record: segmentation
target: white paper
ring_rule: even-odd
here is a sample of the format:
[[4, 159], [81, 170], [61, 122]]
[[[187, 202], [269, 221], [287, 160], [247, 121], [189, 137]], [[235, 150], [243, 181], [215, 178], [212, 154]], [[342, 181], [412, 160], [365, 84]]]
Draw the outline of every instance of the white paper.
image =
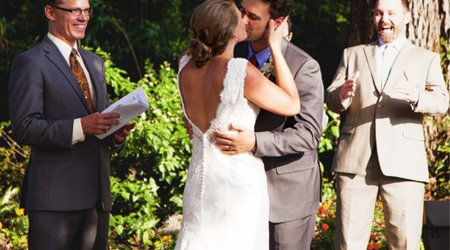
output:
[[149, 107], [147, 99], [144, 91], [141, 86], [132, 92], [128, 94], [104, 110], [101, 114], [113, 112], [120, 114], [119, 123], [118, 125], [112, 125], [110, 130], [103, 134], [95, 135], [99, 138], [102, 139], [113, 133], [133, 119], [142, 113], [146, 111]]

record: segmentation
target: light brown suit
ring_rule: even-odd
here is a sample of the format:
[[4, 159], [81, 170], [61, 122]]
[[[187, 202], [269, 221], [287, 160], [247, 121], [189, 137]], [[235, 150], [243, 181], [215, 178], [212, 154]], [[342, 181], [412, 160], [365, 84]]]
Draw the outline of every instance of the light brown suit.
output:
[[[423, 195], [418, 187], [415, 195], [411, 195], [413, 201], [400, 192], [410, 187], [399, 185], [399, 189], [387, 191], [383, 185], [395, 183], [404, 183], [415, 184], [428, 182], [428, 173], [423, 129], [422, 124], [424, 115], [436, 116], [447, 112], [449, 103], [448, 95], [441, 70], [439, 55], [413, 45], [407, 40], [400, 50], [397, 58], [392, 67], [390, 75], [382, 91], [377, 76], [376, 58], [377, 42], [349, 48], [345, 50], [333, 81], [326, 93], [326, 103], [331, 111], [342, 113], [341, 133], [333, 164], [333, 171], [338, 173], [338, 182], [340, 177], [352, 181], [356, 177], [361, 179], [361, 191], [357, 186], [358, 194], [352, 193], [351, 197], [361, 201], [367, 195], [375, 198], [378, 190], [385, 203], [386, 209], [388, 219], [396, 217], [395, 212], [403, 209], [394, 207], [390, 211], [387, 196], [392, 195], [397, 198], [409, 199], [408, 204], [420, 204], [418, 209], [407, 216], [400, 224], [405, 226], [405, 220], [421, 216]], [[407, 101], [394, 98], [394, 84], [407, 80], [419, 89], [420, 95], [417, 107], [413, 109]], [[339, 93], [340, 88], [344, 83], [355, 71], [360, 71], [360, 76], [356, 84], [356, 92], [347, 110], [343, 105]], [[352, 206], [342, 192], [342, 186], [338, 184], [338, 200], [342, 201], [342, 206]], [[356, 215], [348, 210], [342, 216], [346, 219], [353, 220]], [[364, 188], [375, 185], [374, 195], [364, 193]], [[391, 243], [398, 236], [396, 232], [392, 231], [387, 233], [391, 238]], [[343, 249], [353, 249], [350, 244]], [[369, 213], [373, 212], [373, 208], [367, 208]], [[398, 240], [404, 240], [401, 235]], [[409, 212], [411, 208], [404, 208]], [[349, 226], [343, 223], [342, 227]], [[343, 232], [351, 234], [356, 232]]]

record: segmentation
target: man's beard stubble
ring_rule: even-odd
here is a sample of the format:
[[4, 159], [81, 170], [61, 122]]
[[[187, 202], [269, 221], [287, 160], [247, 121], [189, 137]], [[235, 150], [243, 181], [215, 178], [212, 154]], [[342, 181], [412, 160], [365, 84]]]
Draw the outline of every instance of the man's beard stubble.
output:
[[406, 25], [400, 26], [396, 26], [391, 24], [392, 26], [393, 32], [391, 33], [384, 33], [380, 32], [380, 28], [382, 25], [383, 24], [379, 24], [376, 28], [377, 28], [378, 37], [385, 43], [390, 43], [394, 41], [404, 33], [405, 33], [404, 30], [406, 29]]
[[261, 35], [254, 34], [247, 32], [247, 39], [244, 41], [250, 42], [254, 42], [267, 41], [268, 33], [268, 25], [266, 29]]

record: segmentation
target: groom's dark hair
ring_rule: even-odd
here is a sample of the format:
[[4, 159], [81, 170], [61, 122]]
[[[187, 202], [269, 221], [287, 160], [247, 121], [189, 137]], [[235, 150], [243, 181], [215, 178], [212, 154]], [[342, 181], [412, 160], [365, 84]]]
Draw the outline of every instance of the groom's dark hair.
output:
[[270, 9], [269, 10], [271, 18], [274, 19], [281, 17], [285, 17], [289, 16], [293, 6], [293, 0], [260, 0], [263, 2], [270, 5]]

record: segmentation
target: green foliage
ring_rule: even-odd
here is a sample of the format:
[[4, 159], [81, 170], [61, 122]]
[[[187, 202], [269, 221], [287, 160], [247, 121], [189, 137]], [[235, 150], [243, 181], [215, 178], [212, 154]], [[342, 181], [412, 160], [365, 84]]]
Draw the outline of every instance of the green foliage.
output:
[[9, 249], [5, 246], [9, 246], [12, 249], [27, 249], [26, 235], [28, 228], [28, 219], [22, 214], [23, 210], [19, 208], [19, 197], [20, 187], [24, 175], [25, 169], [30, 153], [30, 148], [26, 146], [20, 146], [11, 138], [10, 121], [0, 122], [0, 195], [2, 195], [0, 198], [0, 249]]
[[116, 97], [112, 97], [112, 102], [139, 87], [143, 87], [148, 99], [150, 109], [134, 120], [136, 127], [127, 139], [125, 148], [119, 153], [113, 154], [112, 167], [112, 183], [113, 207], [111, 223], [112, 237], [117, 245], [125, 243], [148, 247], [153, 244], [153, 238], [157, 236], [155, 232], [156, 227], [161, 225], [161, 221], [165, 219], [170, 215], [181, 212], [182, 193], [186, 176], [186, 170], [189, 163], [191, 150], [191, 143], [182, 119], [181, 103], [176, 82], [176, 73], [168, 63], [161, 64], [159, 71], [155, 70], [151, 64], [147, 63], [145, 76], [136, 83], [125, 77], [126, 72], [114, 66], [109, 54], [97, 49], [96, 53], [104, 59], [106, 67], [107, 81]]
[[164, 236], [159, 239], [160, 240], [155, 241], [154, 246], [156, 247], [153, 249], [158, 250], [171, 250], [175, 248], [176, 241], [176, 237], [174, 240], [174, 237], [170, 236]]
[[321, 139], [319, 143], [318, 151], [319, 155], [321, 172], [323, 173], [323, 178], [330, 181], [333, 177], [331, 170], [332, 163], [334, 155], [334, 148], [337, 143], [339, 136], [340, 132], [339, 125], [340, 124], [339, 115], [331, 111], [324, 104], [324, 109], [327, 116], [329, 120], [326, 126], [323, 130], [321, 135]]
[[428, 141], [429, 153], [429, 158], [428, 156], [430, 181], [426, 187], [428, 199], [438, 200], [450, 198], [450, 126], [450, 116], [447, 115], [439, 118], [429, 118], [425, 121], [429, 124], [432, 123], [432, 126], [437, 133], [431, 135]]
[[294, 1], [294, 5], [290, 17], [293, 24], [293, 34], [292, 43], [304, 50], [319, 62], [325, 87], [329, 85], [335, 72], [344, 48], [347, 46], [349, 29], [349, 21], [351, 0], [342, 0], [338, 1], [332, 0], [324, 0], [304, 1]]
[[17, 197], [19, 192], [19, 188], [8, 187], [5, 191], [3, 195], [0, 200], [0, 249], [14, 249], [18, 250], [27, 249], [27, 240], [26, 236], [28, 228], [28, 222], [27, 218], [23, 214], [24, 210], [19, 208], [17, 201]]
[[323, 130], [321, 137], [321, 139], [318, 150], [319, 153], [324, 153], [333, 150], [336, 144], [340, 134], [339, 125], [340, 123], [339, 118], [339, 114], [337, 114], [329, 110], [325, 105], [324, 107], [326, 114], [329, 118], [329, 121], [326, 126]]
[[[449, 113], [440, 117], [427, 117], [425, 121], [427, 139], [426, 143], [427, 149], [430, 180], [426, 188], [427, 191], [426, 198], [433, 200], [450, 199], [450, 121]], [[450, 68], [450, 46], [449, 41], [441, 39], [441, 46], [442, 50], [441, 57], [441, 63], [444, 73], [444, 77], [447, 81], [447, 88], [449, 88], [450, 80], [450, 76], [446, 75], [447, 71], [445, 69]]]
[[5, 190], [9, 187], [18, 187], [21, 185], [22, 179], [24, 175], [26, 166], [30, 155], [30, 148], [27, 146], [22, 146], [16, 143], [11, 137], [10, 121], [0, 122], [0, 186], [0, 190]]
[[152, 239], [156, 236], [155, 229], [160, 220], [156, 217], [155, 212], [159, 206], [159, 198], [155, 195], [158, 188], [153, 179], [147, 180], [138, 180], [132, 177], [125, 180], [121, 180], [116, 177], [111, 177], [111, 189], [115, 211], [111, 216], [110, 221], [110, 239], [113, 246], [123, 244], [130, 246], [143, 246], [147, 247], [152, 245]]
[[[43, 9], [41, 6], [40, 1], [28, 0], [19, 0], [15, 1], [0, 1], [0, 10], [2, 10], [0, 16], [0, 80], [2, 79], [6, 72], [8, 72], [11, 64], [12, 58], [19, 53], [35, 45], [46, 33], [45, 31], [46, 27], [45, 18], [43, 14]], [[30, 16], [34, 17], [32, 22], [30, 22]]]
[[[120, 67], [126, 69], [129, 73], [132, 79], [140, 79], [144, 76], [145, 66], [145, 62], [149, 59], [158, 66], [166, 61], [174, 63], [180, 54], [185, 50], [188, 39], [187, 23], [186, 20], [190, 14], [191, 9], [186, 9], [186, 1], [176, 0], [172, 1], [158, 0], [123, 1], [105, 0], [91, 0], [91, 6], [96, 10], [90, 21], [85, 41], [88, 45], [95, 47], [101, 47], [113, 53], [115, 61], [120, 62]], [[202, 1], [198, 0], [196, 2], [200, 3]], [[113, 41], [111, 37], [115, 38]]]
[[444, 78], [447, 79], [447, 87], [450, 83], [450, 76], [447, 75], [448, 71], [447, 68], [450, 67], [450, 43], [449, 41], [444, 39], [445, 38], [441, 38], [440, 42], [442, 51], [440, 55], [441, 57], [441, 65], [444, 72]]

